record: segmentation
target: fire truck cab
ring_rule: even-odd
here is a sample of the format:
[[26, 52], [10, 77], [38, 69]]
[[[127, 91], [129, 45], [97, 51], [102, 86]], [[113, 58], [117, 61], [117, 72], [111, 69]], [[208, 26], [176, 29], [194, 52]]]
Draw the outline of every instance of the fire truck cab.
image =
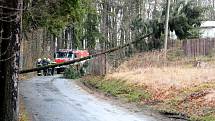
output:
[[[55, 53], [55, 58], [54, 56], [55, 60], [54, 60], [57, 64], [61, 63], [73, 60], [73, 59], [80, 58], [84, 57], [89, 56], [89, 52], [86, 50], [80, 50], [64, 49], [58, 49], [60, 50]], [[69, 67], [67, 66], [59, 66], [61, 67], [56, 67], [56, 70], [58, 74], [62, 72], [67, 68]]]

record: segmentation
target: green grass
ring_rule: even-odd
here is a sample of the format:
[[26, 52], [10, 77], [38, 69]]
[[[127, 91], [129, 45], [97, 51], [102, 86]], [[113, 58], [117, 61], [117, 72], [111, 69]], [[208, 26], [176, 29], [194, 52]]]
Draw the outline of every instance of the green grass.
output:
[[215, 115], [213, 114], [207, 114], [209, 115], [199, 116], [194, 116], [189, 119], [192, 121], [215, 121]]
[[207, 116], [203, 116], [203, 117], [199, 119], [202, 121], [215, 121], [215, 115], [208, 115]]
[[138, 102], [142, 100], [143, 99], [150, 99], [151, 95], [146, 91], [143, 90], [145, 89], [140, 89], [135, 87], [131, 85], [128, 85], [125, 81], [119, 80], [106, 80], [102, 78], [100, 78], [96, 77], [98, 78], [94, 78], [86, 79], [82, 80], [82, 81], [84, 84], [99, 90], [103, 92], [108, 95], [125, 99], [130, 102]]

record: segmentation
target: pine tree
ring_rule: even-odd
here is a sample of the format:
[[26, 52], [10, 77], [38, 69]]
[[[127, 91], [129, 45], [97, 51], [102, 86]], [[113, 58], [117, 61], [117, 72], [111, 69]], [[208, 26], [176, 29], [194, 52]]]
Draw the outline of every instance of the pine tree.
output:
[[20, 24], [21, 20], [22, 2], [21, 0], [3, 0], [0, 9], [1, 16], [0, 17], [0, 26], [1, 34], [0, 38], [1, 42], [0, 55], [0, 120], [3, 121], [17, 121], [18, 119], [18, 80], [19, 60], [19, 56], [20, 36], [21, 28]]

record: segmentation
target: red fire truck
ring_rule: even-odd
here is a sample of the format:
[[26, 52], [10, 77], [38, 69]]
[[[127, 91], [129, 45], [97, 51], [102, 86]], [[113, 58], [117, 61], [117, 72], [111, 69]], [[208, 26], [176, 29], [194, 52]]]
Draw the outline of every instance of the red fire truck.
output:
[[[57, 64], [73, 60], [73, 59], [80, 58], [84, 57], [89, 56], [89, 52], [86, 50], [79, 50], [65, 49], [61, 49], [55, 53], [55, 61]], [[69, 67], [67, 66], [59, 66], [61, 67], [56, 67], [56, 70], [58, 74], [62, 72], [67, 68]]]

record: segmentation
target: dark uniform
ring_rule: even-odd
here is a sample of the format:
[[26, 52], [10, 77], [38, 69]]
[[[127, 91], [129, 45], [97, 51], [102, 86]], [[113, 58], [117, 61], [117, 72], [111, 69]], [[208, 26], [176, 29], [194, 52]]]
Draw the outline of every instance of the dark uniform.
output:
[[[50, 64], [49, 63], [45, 57], [42, 61], [42, 66], [46, 66]], [[43, 69], [43, 75], [46, 76], [48, 75], [48, 69]]]

